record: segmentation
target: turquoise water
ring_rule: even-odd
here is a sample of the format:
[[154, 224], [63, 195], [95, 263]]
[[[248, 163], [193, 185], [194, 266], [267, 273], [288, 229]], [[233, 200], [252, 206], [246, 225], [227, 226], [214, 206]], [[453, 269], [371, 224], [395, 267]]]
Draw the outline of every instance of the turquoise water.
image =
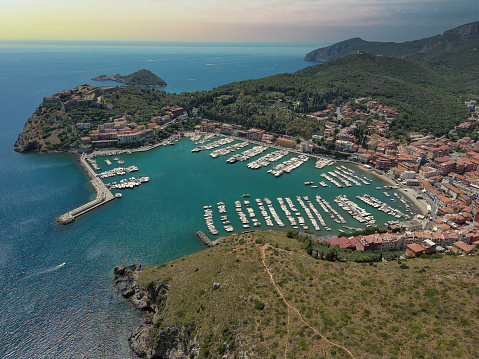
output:
[[[127, 165], [133, 164], [141, 168], [136, 174], [150, 176], [150, 182], [132, 190], [123, 192], [124, 196], [82, 217], [70, 226], [59, 226], [54, 223], [57, 216], [92, 199], [93, 193], [75, 157], [70, 155], [48, 155], [20, 154], [13, 152], [13, 145], [26, 120], [46, 95], [87, 83], [95, 84], [90, 78], [100, 74], [127, 74], [145, 67], [168, 82], [167, 92], [204, 90], [229, 82], [295, 71], [313, 64], [302, 60], [305, 54], [319, 46], [248, 46], [201, 44], [144, 44], [138, 47], [127, 44], [29, 44], [0, 43], [0, 205], [0, 358], [133, 358], [127, 344], [128, 335], [141, 314], [133, 310], [113, 291], [113, 266], [140, 262], [146, 265], [159, 264], [205, 248], [193, 234], [198, 230], [206, 231], [202, 207], [222, 201], [226, 203], [230, 218], [236, 229], [241, 228], [232, 204], [244, 193], [251, 193], [251, 199], [268, 197], [272, 200], [279, 196], [314, 195], [315, 191], [303, 185], [304, 181], [320, 181], [319, 172], [311, 161], [291, 173], [278, 178], [266, 174], [266, 169], [255, 171], [247, 169], [244, 162], [227, 166], [224, 157], [212, 159], [207, 152], [191, 153], [194, 144], [185, 138], [174, 146], [159, 148], [150, 152], [122, 156]], [[366, 186], [345, 189], [349, 194], [364, 193]], [[342, 192], [332, 188], [327, 192], [330, 196]], [[317, 191], [331, 201], [318, 187]], [[218, 215], [215, 222], [220, 230]], [[277, 211], [287, 223], [276, 204]]]
[[[151, 238], [171, 236], [172, 230], [181, 238], [193, 235], [199, 229], [209, 234], [203, 218], [203, 206], [209, 205], [213, 206], [215, 226], [219, 231], [219, 236], [228, 234], [222, 227], [216, 203], [225, 202], [228, 217], [237, 232], [244, 231], [234, 207], [235, 200], [249, 200], [263, 229], [274, 228], [266, 226], [254, 199], [267, 197], [272, 201], [276, 211], [281, 217], [286, 229], [291, 227], [277, 201], [277, 197], [290, 197], [309, 224], [306, 215], [296, 200], [296, 196], [308, 196], [320, 212], [332, 231], [321, 230], [318, 234], [331, 234], [339, 232], [343, 225], [335, 222], [325, 214], [315, 200], [316, 195], [323, 197], [348, 221], [348, 226], [365, 228], [362, 224], [351, 217], [334, 203], [333, 199], [340, 194], [344, 194], [374, 215], [378, 224], [397, 219], [365, 204], [356, 199], [357, 195], [368, 193], [397, 208], [403, 208], [399, 201], [393, 202], [380, 191], [375, 189], [377, 185], [385, 185], [369, 172], [348, 164], [347, 167], [353, 168], [357, 174], [375, 180], [373, 184], [339, 188], [332, 184], [330, 188], [317, 185], [323, 179], [320, 174], [335, 169], [336, 165], [327, 167], [320, 170], [314, 168], [315, 160], [311, 159], [296, 170], [277, 178], [266, 172], [274, 165], [257, 170], [248, 169], [245, 164], [272, 151], [271, 149], [248, 161], [228, 165], [225, 160], [233, 154], [216, 158], [209, 156], [210, 151], [195, 153], [190, 152], [196, 145], [186, 137], [174, 146], [160, 147], [149, 152], [122, 156], [126, 163], [121, 166], [134, 165], [140, 169], [134, 176], [150, 176], [150, 182], [133, 189], [123, 190], [116, 190], [124, 195], [120, 202], [110, 204], [121, 211], [130, 211], [142, 227], [147, 229], [147, 233]], [[104, 160], [109, 158], [115, 164], [112, 157], [98, 157], [97, 161], [106, 171], [109, 167]], [[319, 188], [313, 188], [303, 184], [307, 181], [313, 181]], [[119, 181], [122, 177], [105, 179], [105, 183]], [[284, 161], [296, 155], [289, 154], [278, 162]], [[251, 194], [249, 198], [242, 198], [243, 193]], [[170, 223], [166, 228], [160, 223]], [[240, 150], [243, 151], [252, 147], [251, 145]], [[170, 247], [170, 242], [161, 242]], [[247, 212], [243, 203], [243, 212]], [[310, 230], [314, 230], [310, 222]]]

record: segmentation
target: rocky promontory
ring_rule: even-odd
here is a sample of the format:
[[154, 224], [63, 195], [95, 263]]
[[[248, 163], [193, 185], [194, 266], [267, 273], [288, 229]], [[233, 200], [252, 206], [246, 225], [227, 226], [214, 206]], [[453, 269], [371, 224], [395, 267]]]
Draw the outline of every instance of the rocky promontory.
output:
[[141, 272], [142, 268], [140, 264], [134, 264], [129, 266], [118, 266], [114, 268], [115, 280], [115, 289], [135, 308], [144, 311], [145, 314], [139, 325], [131, 334], [128, 340], [130, 349], [141, 358], [188, 358], [191, 351], [198, 347], [197, 344], [190, 334], [195, 331], [186, 326], [161, 326], [161, 321], [160, 315], [165, 305], [169, 288], [166, 283], [150, 283], [146, 286], [138, 284], [138, 277]]
[[162, 79], [157, 76], [150, 71], [145, 69], [143, 69], [128, 75], [122, 75], [118, 74], [112, 75], [100, 75], [91, 79], [97, 81], [114, 81], [123, 83], [125, 87], [166, 87], [167, 83]]

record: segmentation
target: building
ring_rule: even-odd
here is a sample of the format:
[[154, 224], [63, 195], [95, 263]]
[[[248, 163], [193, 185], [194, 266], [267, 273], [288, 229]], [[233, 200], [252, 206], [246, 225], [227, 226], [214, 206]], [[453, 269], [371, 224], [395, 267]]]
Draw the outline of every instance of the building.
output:
[[473, 246], [465, 243], [463, 241], [460, 241], [453, 243], [451, 250], [456, 253], [467, 254], [471, 253], [473, 249]]
[[228, 135], [232, 135], [234, 130], [232, 125], [223, 123], [220, 128], [220, 133], [223, 134]]
[[254, 129], [249, 129], [247, 132], [247, 137], [249, 140], [260, 141], [261, 141], [263, 136], [265, 133], [265, 131], [256, 129], [252, 128]]
[[445, 191], [445, 193], [449, 195], [453, 200], [457, 199], [462, 193], [463, 195], [463, 191], [454, 186], [449, 183], [442, 183], [441, 185], [441, 189]]
[[276, 140], [277, 144], [281, 146], [290, 148], [294, 148], [297, 146], [297, 142], [294, 140], [287, 139], [282, 137], [278, 137]]
[[262, 137], [262, 141], [265, 142], [269, 143], [273, 143], [274, 139], [274, 135], [268, 134], [264, 134]]
[[91, 128], [91, 124], [89, 123], [77, 123], [76, 126], [78, 130], [89, 130]]
[[300, 144], [301, 150], [302, 152], [307, 153], [312, 153], [313, 147], [313, 145], [309, 143], [305, 142], [303, 142]]
[[163, 108], [163, 110], [172, 116], [175, 117], [182, 115], [185, 112], [183, 108], [182, 107], [174, 106], [167, 106]]
[[124, 133], [118, 134], [118, 144], [120, 145], [137, 143], [142, 141], [143, 140], [143, 136], [142, 132], [128, 132]]
[[429, 245], [430, 241], [426, 242], [427, 241], [423, 241], [425, 242], [408, 244], [406, 247], [406, 255], [419, 256], [423, 254], [430, 254], [435, 253], [436, 247], [435, 243], [431, 243], [434, 245]]
[[341, 140], [336, 140], [335, 145], [336, 150], [350, 152], [356, 152], [359, 148], [359, 146], [352, 142]]

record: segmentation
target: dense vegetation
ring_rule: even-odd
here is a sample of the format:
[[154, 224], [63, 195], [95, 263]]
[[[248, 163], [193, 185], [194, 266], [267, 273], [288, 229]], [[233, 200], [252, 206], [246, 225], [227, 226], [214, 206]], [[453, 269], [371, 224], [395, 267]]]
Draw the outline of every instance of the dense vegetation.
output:
[[119, 77], [123, 80], [123, 81], [126, 86], [158, 86], [163, 87], [167, 85], [166, 82], [148, 70], [143, 69], [129, 75]]
[[[197, 346], [190, 346], [191, 358], [243, 357], [268, 358], [454, 358], [475, 358], [477, 354], [479, 321], [476, 299], [479, 294], [479, 277], [477, 257], [446, 256], [433, 260], [414, 259], [367, 264], [322, 261], [307, 255], [302, 243], [286, 237], [284, 232], [263, 231], [229, 236], [220, 246], [191, 255], [157, 267], [150, 267], [141, 273], [139, 280], [153, 294], [157, 289], [161, 295], [155, 299], [159, 303], [149, 334], [150, 345], [155, 346], [160, 339], [162, 347], [173, 347], [176, 339], [162, 335], [165, 331], [172, 332], [172, 328], [187, 328], [189, 338], [196, 338]], [[218, 283], [215, 290], [212, 283]]]

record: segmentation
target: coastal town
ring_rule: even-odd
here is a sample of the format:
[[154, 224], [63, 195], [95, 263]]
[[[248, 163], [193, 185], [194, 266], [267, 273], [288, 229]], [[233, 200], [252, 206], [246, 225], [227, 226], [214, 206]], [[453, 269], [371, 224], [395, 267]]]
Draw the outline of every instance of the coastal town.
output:
[[[345, 248], [352, 246], [361, 251], [388, 250], [405, 250], [407, 254], [417, 256], [426, 253], [451, 250], [469, 254], [479, 243], [478, 209], [479, 205], [479, 143], [466, 136], [455, 139], [458, 131], [472, 132], [478, 121], [479, 107], [474, 99], [465, 103], [470, 112], [470, 117], [451, 131], [451, 136], [436, 138], [418, 133], [408, 133], [405, 142], [387, 136], [389, 125], [397, 115], [397, 111], [370, 98], [350, 99], [339, 107], [331, 104], [324, 110], [307, 115], [321, 124], [324, 130], [308, 139], [275, 134], [254, 128], [247, 129], [235, 124], [211, 121], [199, 117], [197, 107], [188, 114], [181, 106], [168, 106], [163, 108], [165, 115], [152, 117], [148, 124], [139, 124], [123, 115], [94, 127], [91, 123], [77, 122], [76, 127], [82, 134], [79, 152], [84, 153], [99, 151], [103, 148], [116, 148], [124, 146], [148, 146], [153, 143], [160, 132], [172, 123], [180, 124], [190, 118], [201, 119], [194, 129], [199, 139], [203, 133], [206, 137], [201, 143], [219, 136], [232, 139], [229, 141], [218, 140], [215, 146], [199, 146], [191, 152], [214, 148], [228, 144], [234, 140], [246, 141], [215, 150], [210, 156], [217, 157], [250, 144], [262, 145], [252, 149], [255, 153], [247, 158], [254, 157], [269, 147], [284, 151], [281, 157], [289, 151], [305, 156], [305, 160], [315, 156], [318, 163], [339, 160], [359, 165], [386, 180], [420, 208], [422, 213], [400, 223], [387, 224], [390, 229], [387, 233], [342, 237], [326, 236], [327, 240], [319, 236], [316, 241], [326, 240], [331, 244]], [[162, 145], [169, 145], [173, 139], [178, 140], [184, 133], [175, 131], [175, 135]], [[232, 164], [243, 155], [239, 154], [228, 159]], [[257, 164], [263, 157], [247, 167], [260, 168]], [[227, 218], [223, 218], [228, 227], [228, 231], [233, 231]], [[341, 184], [334, 179], [324, 174], [332, 183]], [[217, 230], [213, 229], [211, 234], [218, 234]], [[54, 101], [51, 97], [44, 101]]]
[[478, 358], [479, 335], [479, 146], [479, 20], [470, 2], [434, 1], [358, 2], [311, 1], [279, 3], [145, 2], [105, 4], [43, 3], [41, 12], [10, 1], [4, 10], [1, 73], [3, 212], [0, 228], [0, 275], [2, 286], [0, 358], [55, 358], [324, 359], [423, 359]]

